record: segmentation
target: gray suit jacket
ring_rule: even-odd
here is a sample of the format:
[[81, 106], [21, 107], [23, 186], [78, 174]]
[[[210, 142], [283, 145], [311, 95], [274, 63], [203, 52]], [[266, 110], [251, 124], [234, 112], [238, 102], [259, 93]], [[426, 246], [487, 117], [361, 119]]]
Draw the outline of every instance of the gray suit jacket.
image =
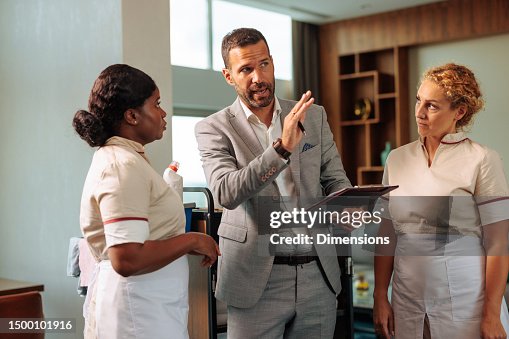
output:
[[[258, 228], [257, 221], [259, 209], [257, 196], [280, 198], [280, 192], [274, 179], [285, 167], [290, 167], [298, 196], [316, 198], [351, 185], [344, 171], [323, 107], [314, 105], [309, 108], [303, 124], [307, 132], [290, 157], [289, 165], [284, 163], [273, 147], [263, 148], [248, 121], [238, 98], [232, 105], [206, 118], [196, 125], [195, 132], [207, 182], [217, 202], [224, 208], [218, 232], [220, 239], [219, 243], [222, 255], [218, 260], [218, 276], [216, 297], [230, 305], [241, 308], [252, 307], [260, 298], [268, 280], [273, 265], [273, 257], [260, 255], [257, 246]], [[317, 251], [327, 280], [337, 294], [341, 288], [339, 266], [334, 252], [328, 254], [320, 253], [318, 245]], [[281, 119], [283, 120], [297, 102], [279, 99], [282, 110]]]

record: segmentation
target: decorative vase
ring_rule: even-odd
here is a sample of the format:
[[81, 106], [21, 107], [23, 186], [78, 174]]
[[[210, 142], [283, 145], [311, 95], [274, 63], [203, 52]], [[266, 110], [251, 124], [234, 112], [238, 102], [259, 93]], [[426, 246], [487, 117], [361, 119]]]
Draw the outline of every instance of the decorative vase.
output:
[[371, 101], [367, 98], [362, 98], [358, 100], [357, 100], [354, 107], [354, 115], [362, 120], [366, 120], [370, 117], [372, 109]]
[[380, 155], [381, 163], [382, 166], [385, 166], [387, 158], [391, 150], [391, 145], [390, 141], [386, 141], [385, 145], [385, 149], [382, 151]]

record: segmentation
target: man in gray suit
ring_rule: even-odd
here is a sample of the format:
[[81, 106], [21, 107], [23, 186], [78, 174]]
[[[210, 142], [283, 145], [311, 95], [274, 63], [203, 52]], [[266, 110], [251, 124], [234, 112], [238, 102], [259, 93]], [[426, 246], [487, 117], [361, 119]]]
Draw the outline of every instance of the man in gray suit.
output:
[[224, 208], [218, 232], [222, 256], [218, 259], [218, 275], [216, 298], [228, 305], [228, 338], [329, 338], [333, 336], [336, 318], [336, 296], [341, 290], [339, 266], [334, 252], [327, 255], [317, 246], [315, 252], [310, 244], [277, 247], [275, 256], [261, 254], [259, 248], [259, 214], [267, 212], [260, 210], [260, 196], [279, 200], [285, 197], [316, 198], [350, 186], [337, 151], [323, 107], [315, 105], [309, 91], [297, 102], [280, 99], [274, 96], [275, 86], [274, 67], [267, 43], [262, 34], [255, 29], [239, 28], [223, 37], [222, 54], [225, 65], [223, 72], [226, 82], [235, 88], [238, 98], [232, 105], [210, 116], [197, 124], [195, 131], [207, 181], [215, 198]]

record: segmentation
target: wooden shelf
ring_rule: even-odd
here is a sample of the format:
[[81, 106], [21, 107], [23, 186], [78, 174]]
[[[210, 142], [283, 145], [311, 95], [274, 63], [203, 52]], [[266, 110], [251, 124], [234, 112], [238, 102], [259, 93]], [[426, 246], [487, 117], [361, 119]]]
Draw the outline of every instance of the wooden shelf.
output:
[[[327, 58], [334, 58], [337, 66], [337, 74], [332, 74], [326, 71], [332, 67], [322, 69], [324, 100], [332, 132], [346, 172], [352, 183], [359, 185], [381, 183], [384, 168], [381, 164], [381, 152], [385, 150], [386, 143], [390, 143], [392, 150], [408, 142], [408, 118], [406, 113], [408, 97], [407, 93], [408, 81], [408, 50], [403, 47], [386, 48], [388, 49], [365, 51], [345, 55], [326, 53]], [[368, 118], [361, 119], [355, 113], [357, 104], [367, 99], [371, 105], [371, 111]], [[323, 68], [334, 64], [331, 61], [323, 63]]]
[[353, 126], [357, 125], [374, 124], [379, 123], [379, 119], [368, 119], [364, 120], [360, 119], [361, 120], [350, 120], [342, 121], [340, 122], [340, 126]]
[[397, 94], [393, 92], [391, 93], [382, 93], [377, 95], [377, 98], [380, 99], [393, 99], [397, 97]]
[[377, 172], [382, 171], [383, 173], [384, 167], [385, 166], [372, 166], [368, 167], [364, 166], [364, 167], [362, 166], [358, 168], [359, 171], [364, 172]]
[[367, 72], [363, 72], [347, 74], [339, 75], [339, 79], [342, 80], [353, 79], [368, 78], [378, 76], [378, 72], [376, 71], [365, 71]]
[[383, 166], [362, 166], [357, 168], [357, 184], [359, 185], [363, 185], [377, 183], [381, 183], [383, 174], [384, 168]]

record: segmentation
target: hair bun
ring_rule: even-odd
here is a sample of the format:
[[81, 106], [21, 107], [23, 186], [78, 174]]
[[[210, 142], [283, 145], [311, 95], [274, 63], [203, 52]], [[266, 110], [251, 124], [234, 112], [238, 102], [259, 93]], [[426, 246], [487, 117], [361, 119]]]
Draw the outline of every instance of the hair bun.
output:
[[106, 140], [107, 137], [100, 120], [95, 116], [91, 113], [85, 110], [80, 110], [76, 112], [72, 122], [72, 126], [81, 138], [85, 141], [92, 147], [102, 146]]

